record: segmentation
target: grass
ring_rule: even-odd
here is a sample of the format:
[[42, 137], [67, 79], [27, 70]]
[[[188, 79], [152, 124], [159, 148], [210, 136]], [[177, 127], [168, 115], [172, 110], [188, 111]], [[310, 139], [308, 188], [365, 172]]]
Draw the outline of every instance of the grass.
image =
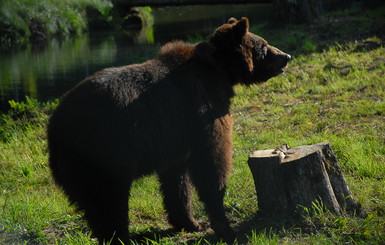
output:
[[[300, 26], [288, 26], [284, 28], [271, 30], [268, 26], [257, 27], [267, 39], [295, 57], [286, 73], [262, 85], [236, 88], [237, 95], [233, 100], [232, 113], [235, 119], [234, 132], [234, 168], [225, 197], [225, 207], [233, 226], [239, 235], [237, 244], [385, 244], [385, 79], [385, 57], [384, 36], [376, 26], [380, 23], [385, 23], [383, 9], [360, 14], [345, 16], [332, 15], [334, 19], [345, 19], [340, 25], [355, 23], [357, 27], [348, 37], [346, 42], [332, 38], [329, 32], [325, 33], [329, 38], [321, 39], [317, 31], [329, 22], [312, 27]], [[40, 103], [33, 99], [20, 103], [11, 102], [12, 110], [0, 116], [0, 244], [96, 244], [80, 213], [76, 212], [53, 182], [48, 169], [45, 132], [48, 116], [57, 102]], [[312, 207], [299, 210], [297, 218], [264, 217], [258, 214], [257, 199], [251, 174], [246, 163], [249, 153], [255, 150], [273, 148], [284, 143], [294, 146], [325, 142], [330, 142], [355, 199], [363, 205], [363, 214], [336, 216], [324, 210], [321, 203], [315, 203]], [[198, 233], [174, 232], [168, 224], [162, 205], [157, 179], [153, 176], [135, 181], [130, 202], [131, 234], [148, 234], [143, 244], [202, 244], [213, 243], [220, 244], [211, 231]], [[194, 195], [194, 213], [198, 220], [207, 221], [203, 206]], [[344, 29], [337, 24], [330, 31]], [[292, 32], [295, 37], [291, 42], [288, 34]], [[360, 25], [366, 25], [366, 30], [362, 31]], [[301, 40], [310, 40], [311, 45]]]

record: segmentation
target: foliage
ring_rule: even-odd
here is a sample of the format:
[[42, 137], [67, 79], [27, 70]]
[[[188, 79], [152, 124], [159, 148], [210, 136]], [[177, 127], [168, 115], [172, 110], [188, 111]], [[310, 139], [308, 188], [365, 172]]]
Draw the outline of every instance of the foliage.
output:
[[30, 98], [27, 96], [24, 102], [16, 102], [13, 100], [9, 101], [10, 107], [11, 108], [7, 114], [0, 114], [0, 141], [8, 142], [17, 137], [25, 130], [27, 131], [32, 130], [36, 127], [44, 127], [47, 121], [47, 114], [51, 113], [56, 107], [58, 103], [58, 100], [49, 101], [44, 103], [39, 103], [36, 99]]
[[19, 102], [12, 100], [9, 101], [10, 107], [11, 108], [9, 112], [9, 113], [13, 118], [27, 115], [26, 116], [31, 119], [32, 118], [37, 118], [43, 116], [41, 115], [49, 114], [55, 109], [58, 103], [58, 99], [51, 101], [50, 101], [43, 103], [38, 102], [37, 99], [31, 98], [27, 96], [26, 95], [25, 101]]
[[94, 15], [98, 20], [111, 21], [110, 17], [112, 5], [110, 1], [106, 0], [42, 0], [38, 1], [22, 0], [15, 1], [13, 0], [2, 0], [0, 3], [0, 44], [4, 46], [12, 45], [15, 43], [22, 43], [29, 40], [36, 41], [41, 41], [51, 36], [67, 36], [71, 34], [77, 34], [87, 29], [88, 19], [87, 21], [86, 9]]

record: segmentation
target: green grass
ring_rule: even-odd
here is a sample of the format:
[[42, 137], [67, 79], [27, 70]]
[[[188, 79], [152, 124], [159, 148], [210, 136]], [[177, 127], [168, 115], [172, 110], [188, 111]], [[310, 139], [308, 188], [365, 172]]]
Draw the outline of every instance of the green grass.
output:
[[[385, 65], [384, 36], [379, 35], [374, 27], [347, 42], [335, 43], [334, 39], [320, 41], [324, 46], [320, 49], [317, 35], [297, 31], [306, 28], [289, 26], [283, 29], [276, 29], [277, 34], [271, 40], [276, 43], [284, 43], [286, 33], [290, 33], [292, 28], [316, 45], [305, 52], [303, 47], [293, 48], [295, 43], [303, 44], [297, 40], [281, 48], [295, 54], [286, 73], [260, 85], [236, 88], [237, 95], [233, 100], [232, 113], [235, 119], [234, 132], [234, 167], [225, 198], [225, 207], [233, 226], [239, 235], [237, 244], [385, 244]], [[56, 102], [42, 104], [31, 98], [22, 103], [11, 103], [12, 109], [9, 113], [0, 115], [0, 244], [96, 244], [81, 214], [76, 212], [59, 189], [54, 185], [48, 168], [45, 131], [48, 115], [54, 109]], [[338, 161], [341, 166], [354, 197], [363, 207], [363, 214], [336, 216], [322, 209], [322, 204], [316, 203], [310, 208], [299, 210], [297, 219], [283, 219], [279, 217], [264, 217], [257, 214], [258, 209], [254, 183], [246, 162], [251, 151], [271, 148], [286, 143], [292, 146], [306, 145], [325, 141], [330, 142]], [[150, 234], [144, 244], [175, 244], [179, 243], [198, 244], [217, 243], [212, 231], [194, 233], [172, 232], [163, 209], [157, 180], [154, 176], [135, 181], [130, 202], [131, 234]], [[194, 214], [198, 220], [207, 221], [203, 206], [194, 195]], [[261, 28], [262, 32], [270, 33], [273, 31]], [[365, 17], [357, 16], [367, 25]], [[370, 12], [365, 15], [372, 18], [374, 13]], [[379, 13], [376, 19], [384, 20]], [[357, 22], [354, 16], [348, 21]], [[279, 32], [284, 38], [279, 39]]]

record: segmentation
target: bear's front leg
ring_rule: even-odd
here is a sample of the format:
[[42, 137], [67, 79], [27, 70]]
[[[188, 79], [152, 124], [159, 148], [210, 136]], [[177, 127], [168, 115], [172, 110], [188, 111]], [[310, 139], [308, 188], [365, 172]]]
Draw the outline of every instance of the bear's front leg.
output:
[[161, 185], [161, 189], [163, 193], [164, 199], [164, 205], [166, 210], [167, 210], [169, 222], [177, 229], [180, 230], [184, 229], [186, 231], [197, 231], [202, 230], [200, 226], [194, 218], [192, 214], [192, 210], [191, 197], [192, 196], [191, 183], [184, 166], [179, 168], [170, 168], [163, 172], [158, 174]]
[[192, 162], [189, 171], [193, 183], [196, 187], [200, 198], [205, 205], [213, 229], [218, 237], [222, 239], [226, 242], [233, 242], [236, 237], [234, 232], [230, 226], [228, 220], [225, 215], [223, 202], [227, 180], [232, 167], [232, 119], [230, 115], [225, 116], [216, 120], [204, 130], [206, 136], [202, 138], [202, 142], [197, 146], [196, 150], [191, 157]]
[[223, 203], [224, 196], [225, 190], [225, 186], [222, 180], [223, 176], [219, 173], [217, 168], [216, 168], [208, 162], [204, 162], [206, 166], [198, 166], [202, 164], [197, 164], [192, 167], [190, 173], [192, 179], [201, 200], [204, 204], [210, 220], [212, 229], [213, 229], [218, 237], [226, 242], [233, 242], [236, 238], [235, 234], [231, 228], [227, 219], [225, 215]]

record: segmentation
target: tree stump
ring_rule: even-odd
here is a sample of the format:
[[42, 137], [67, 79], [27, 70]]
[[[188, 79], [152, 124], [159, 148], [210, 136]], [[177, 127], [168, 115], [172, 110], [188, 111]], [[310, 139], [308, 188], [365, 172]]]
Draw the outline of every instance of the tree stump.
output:
[[311, 207], [313, 202], [318, 200], [322, 202], [325, 208], [337, 215], [341, 215], [343, 210], [350, 211], [359, 211], [360, 205], [353, 199], [352, 194], [348, 187], [340, 167], [329, 143], [317, 143], [319, 144], [289, 148], [284, 145], [274, 150], [263, 150], [252, 153], [249, 157], [248, 163], [253, 175], [258, 198], [258, 205], [261, 212], [268, 214], [291, 215], [299, 205], [305, 207]]

